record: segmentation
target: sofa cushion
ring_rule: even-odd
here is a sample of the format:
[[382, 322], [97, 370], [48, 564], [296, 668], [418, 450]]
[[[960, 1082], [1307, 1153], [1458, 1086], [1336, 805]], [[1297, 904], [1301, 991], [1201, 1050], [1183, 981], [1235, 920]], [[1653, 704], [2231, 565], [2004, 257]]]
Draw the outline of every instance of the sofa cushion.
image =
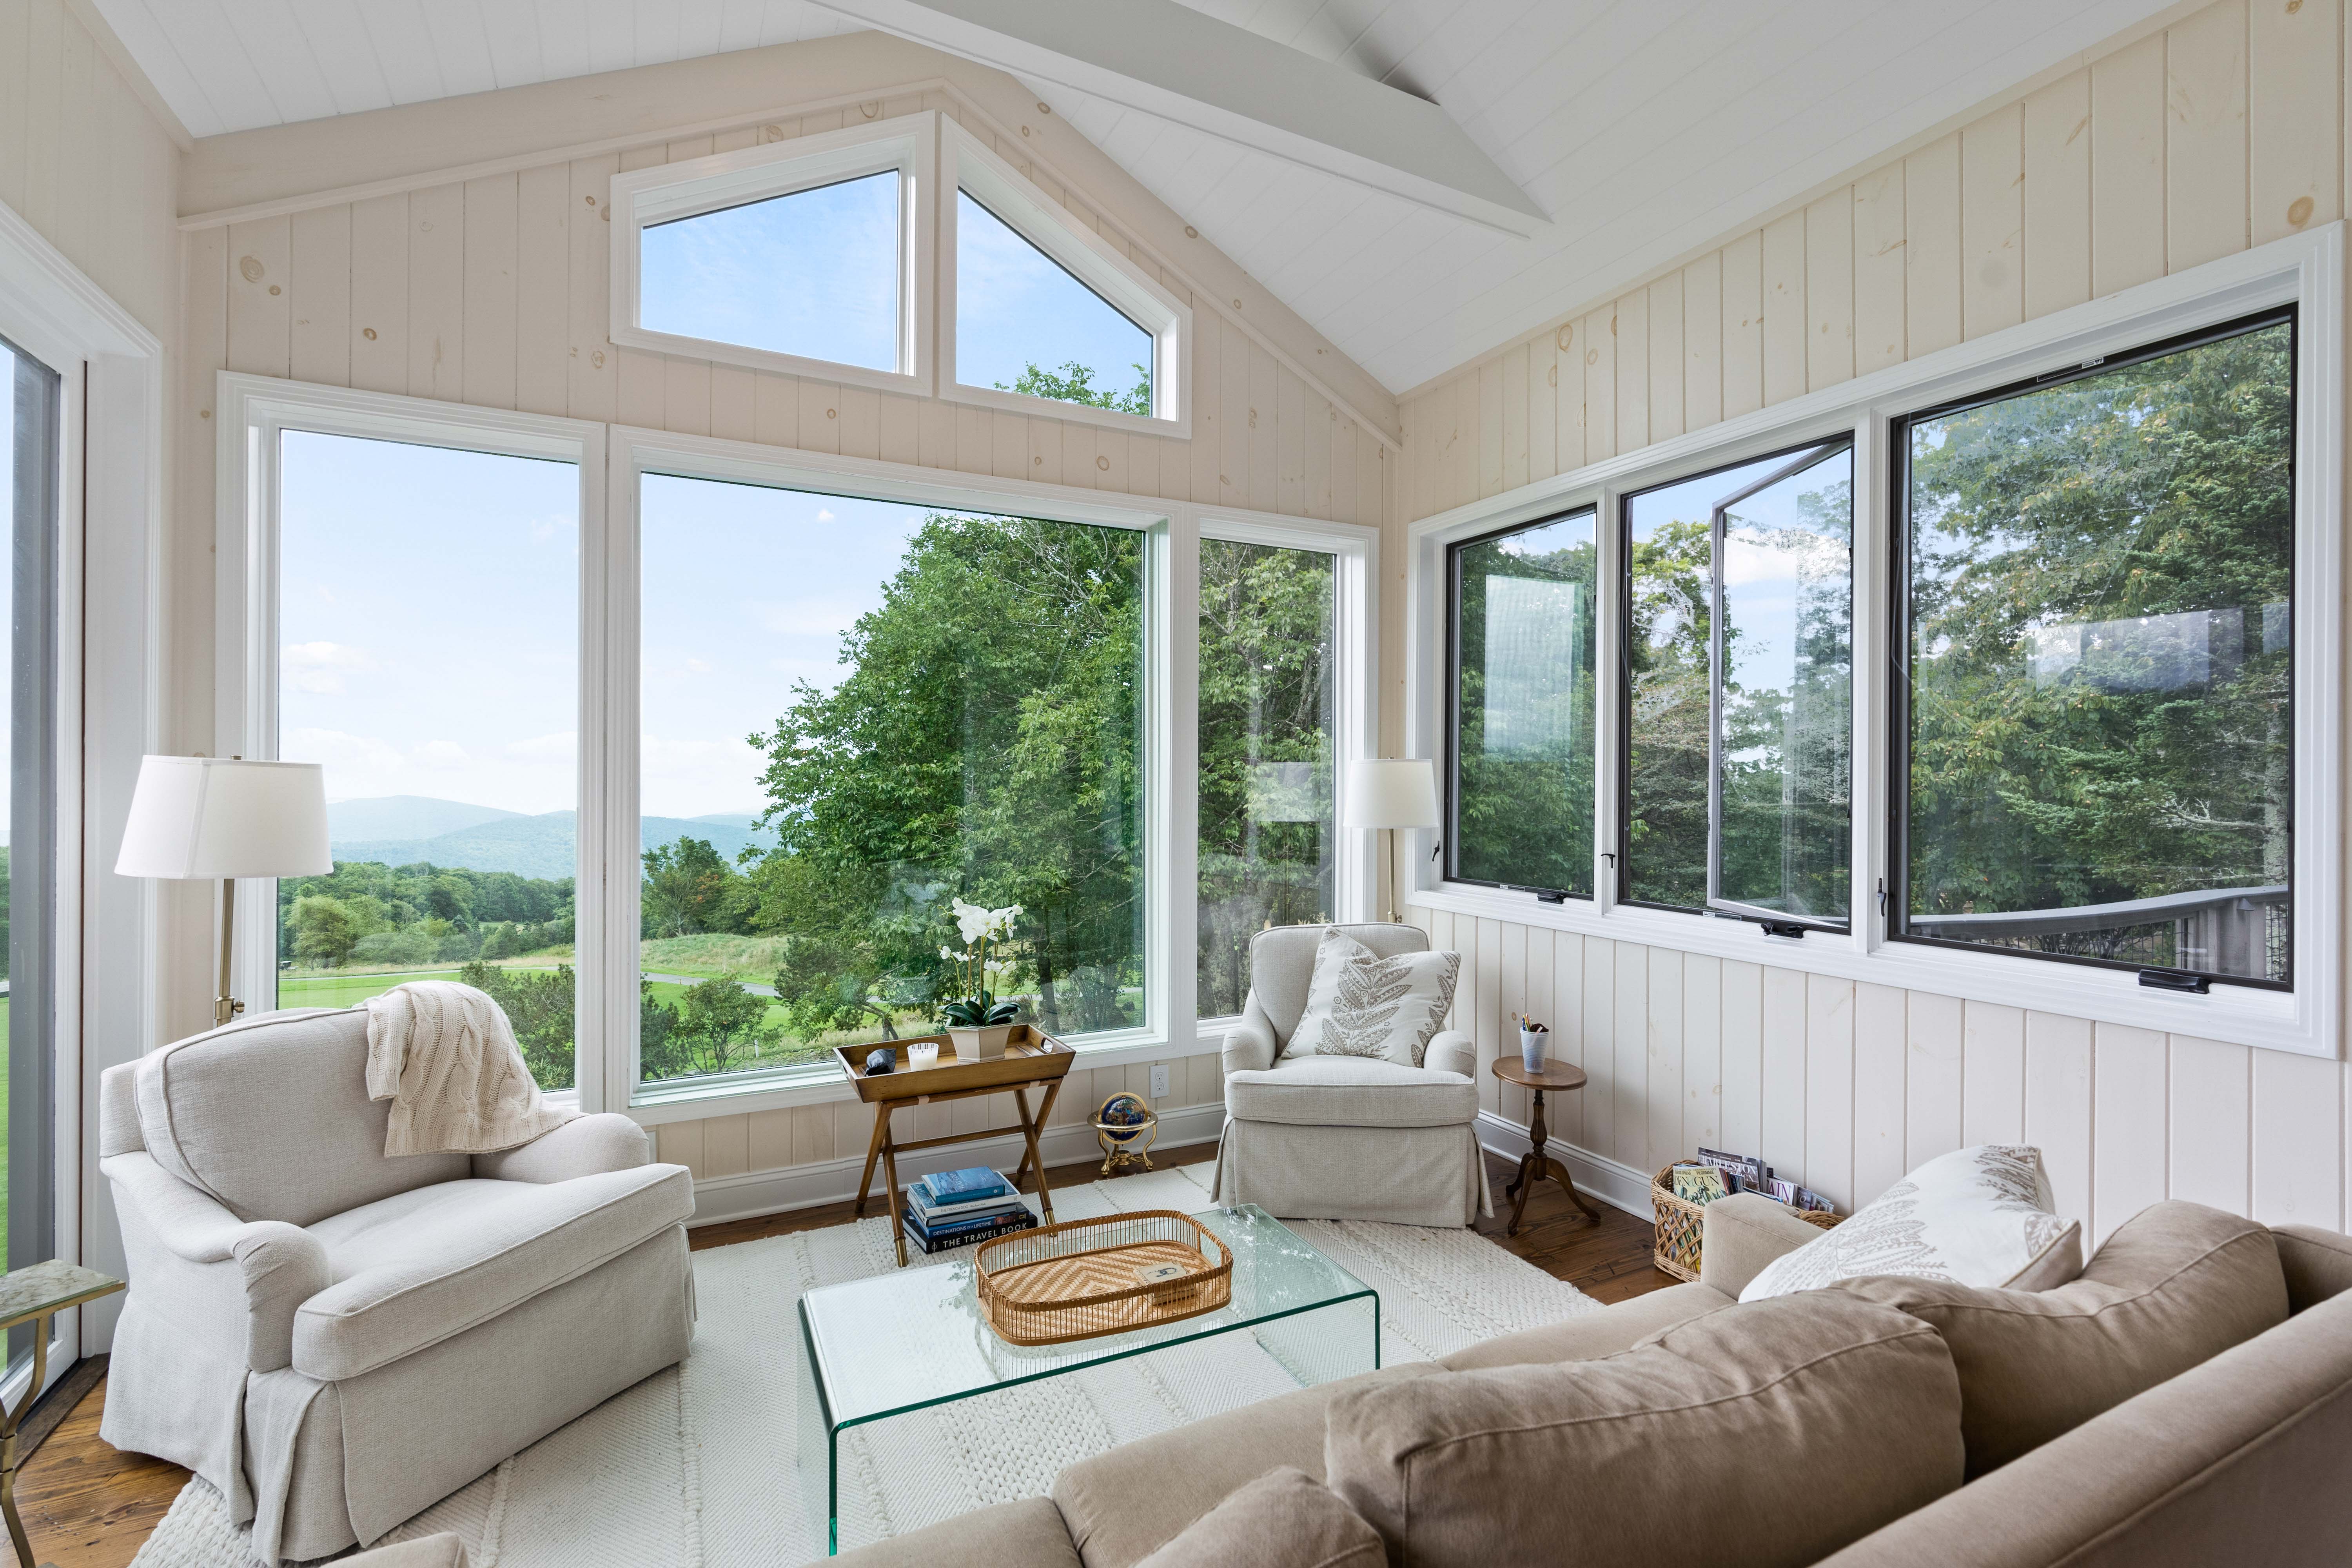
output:
[[1439, 1364], [1448, 1371], [1598, 1359], [1625, 1352], [1653, 1334], [1734, 1304], [1732, 1298], [1703, 1284], [1681, 1284], [1550, 1323], [1484, 1341], [1443, 1358]]
[[1047, 1499], [1032, 1497], [995, 1505], [820, 1561], [827, 1568], [1078, 1568], [1079, 1559], [1055, 1504]]
[[1328, 929], [1318, 942], [1304, 1012], [1285, 1047], [1284, 1056], [1324, 1055], [1386, 1060], [1403, 1067], [1422, 1068], [1428, 1043], [1451, 1009], [1462, 963], [1458, 952], [1416, 952], [1381, 956], [1337, 928]]
[[1941, 1281], [1889, 1277], [1841, 1282], [1834, 1291], [1899, 1310], [1937, 1329], [1949, 1348], [1958, 1373], [1970, 1477], [1984, 1475], [2080, 1424], [2285, 1321], [2288, 1298], [2275, 1245], [2261, 1224], [2177, 1200], [2152, 1205], [2117, 1229], [2074, 1283], [2042, 1292], [1973, 1289]]
[[1859, 1300], [1817, 1295], [1708, 1313], [1606, 1360], [1444, 1373], [1393, 1386], [1350, 1385], [1332, 1399], [1325, 1436], [1327, 1484], [1381, 1531], [1393, 1561], [1425, 1568], [1477, 1568], [1534, 1557], [1560, 1568], [1638, 1563], [1648, 1568], [1799, 1568], [1958, 1487], [1963, 1470], [1958, 1384], [1943, 1342], [1914, 1319]]
[[299, 1226], [420, 1186], [467, 1177], [470, 1161], [462, 1152], [392, 1157], [383, 1153], [391, 1102], [370, 1100], [366, 1085], [366, 1011], [347, 1009], [297, 1011], [259, 1016], [176, 1042], [139, 1059], [132, 1095], [143, 1144], [166, 1171], [212, 1196], [243, 1220], [276, 1220]]
[[1381, 1537], [1329, 1489], [1297, 1468], [1284, 1466], [1241, 1488], [1143, 1561], [1139, 1568], [1228, 1568], [1245, 1562], [1256, 1568], [1388, 1568]]
[[2298, 1312], [2352, 1289], [2352, 1237], [2309, 1226], [2291, 1225], [2273, 1227], [2272, 1234], [2284, 1275], [2291, 1311]]
[[1311, 1126], [1415, 1127], [1467, 1124], [1475, 1121], [1478, 1106], [1475, 1082], [1459, 1074], [1404, 1067], [1376, 1059], [1319, 1055], [1284, 1059], [1268, 1070], [1236, 1072], [1225, 1079], [1227, 1112], [1238, 1120]]
[[2352, 1296], [2320, 1304], [2085, 1423], [2015, 1462], [1852, 1545], [1820, 1568], [2341, 1568], [2352, 1533], [2352, 1488], [2345, 1482], [2345, 1455], [2352, 1450]]
[[1272, 1469], [1287, 1465], [1320, 1480], [1323, 1471], [1327, 1407], [1341, 1391], [1424, 1379], [1439, 1372], [1433, 1363], [1408, 1362], [1335, 1383], [1300, 1389], [1124, 1444], [1063, 1468], [1051, 1489], [1086, 1568], [1131, 1568], [1240, 1488]]
[[692, 1178], [684, 1166], [654, 1164], [550, 1184], [467, 1179], [411, 1191], [332, 1216], [308, 1228], [326, 1248], [331, 1284], [296, 1310], [291, 1363], [309, 1376], [327, 1381], [353, 1377], [456, 1334], [588, 1270], [692, 1215]]
[[2075, 1278], [2082, 1262], [2080, 1222], [2060, 1218], [2038, 1148], [1982, 1144], [1931, 1159], [1833, 1229], [1763, 1267], [1739, 1293], [1743, 1303], [1822, 1287], [1840, 1279], [1875, 1275], [1913, 1276], [1982, 1287], [2043, 1289]]

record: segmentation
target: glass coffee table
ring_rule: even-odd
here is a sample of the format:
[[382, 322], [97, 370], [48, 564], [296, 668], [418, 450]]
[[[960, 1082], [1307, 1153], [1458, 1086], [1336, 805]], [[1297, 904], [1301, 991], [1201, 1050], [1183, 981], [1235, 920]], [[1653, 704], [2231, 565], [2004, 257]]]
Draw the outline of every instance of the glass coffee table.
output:
[[800, 1471], [812, 1518], [824, 1520], [828, 1556], [840, 1551], [839, 1482], [842, 1436], [850, 1427], [1217, 1335], [1246, 1332], [1304, 1387], [1375, 1369], [1381, 1363], [1378, 1294], [1257, 1206], [1203, 1211], [1192, 1216], [1233, 1251], [1232, 1301], [1212, 1313], [1129, 1332], [1044, 1347], [1012, 1346], [989, 1330], [978, 1306], [970, 1254], [936, 1267], [906, 1269], [806, 1291], [800, 1300], [799, 1388]]

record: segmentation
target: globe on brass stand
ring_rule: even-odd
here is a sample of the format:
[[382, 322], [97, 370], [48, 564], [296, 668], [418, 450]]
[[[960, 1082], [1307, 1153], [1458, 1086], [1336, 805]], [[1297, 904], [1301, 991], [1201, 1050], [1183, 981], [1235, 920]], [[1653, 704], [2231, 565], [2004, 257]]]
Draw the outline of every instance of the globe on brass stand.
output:
[[1106, 1155], [1099, 1175], [1108, 1178], [1132, 1163], [1148, 1172], [1153, 1168], [1147, 1151], [1157, 1139], [1157, 1116], [1145, 1100], [1131, 1092], [1122, 1091], [1109, 1096], [1098, 1110], [1092, 1124]]

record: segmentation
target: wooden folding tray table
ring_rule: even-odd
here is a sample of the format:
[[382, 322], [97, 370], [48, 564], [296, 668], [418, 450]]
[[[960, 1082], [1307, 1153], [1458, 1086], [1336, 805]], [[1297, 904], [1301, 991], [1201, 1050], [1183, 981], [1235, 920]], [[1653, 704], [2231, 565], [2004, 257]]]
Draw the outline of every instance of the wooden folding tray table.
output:
[[[875, 1124], [854, 1214], [863, 1216], [877, 1159], [883, 1166], [898, 1264], [904, 1268], [908, 1258], [895, 1155], [934, 1147], [995, 1137], [1004, 1130], [995, 1128], [903, 1142], [895, 1139], [891, 1120], [896, 1110], [1005, 1092], [1013, 1094], [1026, 1149], [1012, 1180], [1016, 1190], [1034, 1167], [1045, 1223], [1055, 1221], [1038, 1138], [1075, 1057], [1070, 1046], [1026, 1026], [1017, 1026], [1003, 1058], [975, 1062], [956, 1061], [952, 1038], [943, 1034], [887, 1043], [898, 1058], [893, 1072], [868, 1077], [862, 1070], [866, 1058], [883, 1045], [843, 1046], [834, 1047], [861, 1100], [876, 1107]], [[929, 1042], [940, 1046], [940, 1060], [934, 1068], [917, 1070], [908, 1067], [907, 1045]], [[1026, 1092], [1031, 1087], [1044, 1087], [1043, 1100], [1033, 1118]]]

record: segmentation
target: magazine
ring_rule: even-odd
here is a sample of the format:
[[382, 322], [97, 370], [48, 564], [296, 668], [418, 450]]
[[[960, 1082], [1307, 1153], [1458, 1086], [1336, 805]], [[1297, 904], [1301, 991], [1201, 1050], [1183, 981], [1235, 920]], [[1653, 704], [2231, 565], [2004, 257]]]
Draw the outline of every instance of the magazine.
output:
[[1724, 1171], [1711, 1164], [1678, 1165], [1673, 1173], [1674, 1195], [1685, 1201], [1703, 1205], [1729, 1194], [1731, 1190]]

